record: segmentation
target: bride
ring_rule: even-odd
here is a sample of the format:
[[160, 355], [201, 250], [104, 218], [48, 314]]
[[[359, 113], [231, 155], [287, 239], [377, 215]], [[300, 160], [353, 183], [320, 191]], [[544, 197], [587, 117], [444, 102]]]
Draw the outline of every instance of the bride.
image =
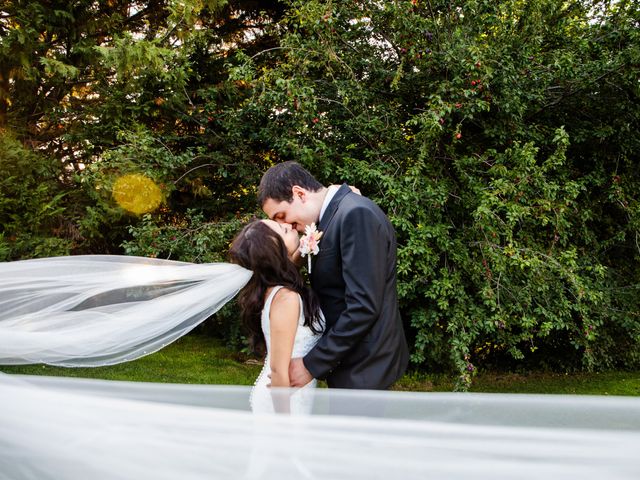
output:
[[[250, 343], [254, 350], [266, 350], [264, 366], [255, 383], [251, 398], [252, 409], [256, 412], [308, 413], [311, 408], [312, 395], [311, 390], [315, 385], [315, 379], [300, 389], [293, 391], [289, 390], [289, 364], [292, 357], [302, 357], [314, 346], [321, 336], [324, 324], [318, 301], [313, 292], [305, 283], [292, 259], [298, 250], [299, 240], [297, 231], [288, 224], [281, 224], [271, 220], [256, 220], [245, 226], [233, 241], [229, 254], [231, 261], [253, 272], [253, 276], [239, 294], [238, 301], [241, 308], [243, 322], [249, 334]], [[269, 387], [287, 387], [287, 390], [270, 389]]]
[[0, 263], [0, 364], [26, 364], [43, 363], [70, 367], [110, 365], [132, 360], [159, 350], [187, 333], [229, 301], [240, 291], [239, 302], [252, 345], [266, 351], [265, 365], [255, 384], [251, 402], [254, 411], [303, 413], [310, 411], [313, 382], [298, 390], [268, 387], [289, 387], [288, 367], [291, 357], [305, 355], [320, 338], [324, 323], [317, 300], [292, 261], [297, 253], [299, 241], [297, 232], [288, 225], [259, 219], [245, 226], [233, 241], [229, 256], [233, 263], [193, 264], [165, 260], [110, 255], [58, 257]]

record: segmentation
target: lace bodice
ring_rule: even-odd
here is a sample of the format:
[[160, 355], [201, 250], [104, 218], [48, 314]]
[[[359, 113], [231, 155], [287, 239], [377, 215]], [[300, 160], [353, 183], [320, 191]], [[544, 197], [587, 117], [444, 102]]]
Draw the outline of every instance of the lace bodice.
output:
[[[275, 296], [282, 286], [277, 286], [272, 289], [265, 302], [261, 317], [261, 326], [265, 338], [267, 353], [262, 370], [256, 381], [251, 397], [251, 405], [254, 412], [268, 413], [274, 411], [272, 399], [267, 386], [270, 382], [269, 376], [271, 372], [270, 365], [270, 313], [271, 305]], [[322, 335], [314, 333], [310, 327], [304, 325], [304, 315], [302, 299], [300, 296], [300, 313], [291, 358], [302, 357], [312, 349]], [[306, 410], [310, 410], [310, 394], [305, 394], [304, 391], [314, 388], [316, 383], [314, 379], [310, 384], [302, 388], [291, 397], [291, 413], [302, 413]]]

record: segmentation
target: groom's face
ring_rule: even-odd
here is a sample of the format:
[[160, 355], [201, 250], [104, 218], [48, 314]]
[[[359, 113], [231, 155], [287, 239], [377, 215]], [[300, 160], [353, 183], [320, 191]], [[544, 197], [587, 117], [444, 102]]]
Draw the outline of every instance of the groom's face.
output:
[[291, 202], [274, 200], [270, 198], [263, 204], [262, 209], [269, 218], [279, 223], [289, 224], [300, 233], [304, 233], [305, 226], [318, 221], [317, 220], [318, 215], [304, 190], [299, 187], [294, 187], [293, 198]]

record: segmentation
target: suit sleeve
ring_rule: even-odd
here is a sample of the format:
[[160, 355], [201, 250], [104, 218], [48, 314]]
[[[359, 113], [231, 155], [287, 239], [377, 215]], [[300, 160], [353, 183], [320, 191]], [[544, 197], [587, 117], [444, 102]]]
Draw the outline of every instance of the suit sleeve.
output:
[[363, 339], [377, 320], [380, 314], [385, 285], [385, 262], [388, 256], [389, 242], [384, 226], [376, 214], [366, 207], [358, 207], [350, 210], [344, 215], [340, 224], [340, 246], [343, 278], [345, 285], [345, 297], [346, 307], [334, 325], [326, 332], [318, 343], [303, 359], [305, 366], [314, 377], [322, 379], [341, 362], [355, 345]]

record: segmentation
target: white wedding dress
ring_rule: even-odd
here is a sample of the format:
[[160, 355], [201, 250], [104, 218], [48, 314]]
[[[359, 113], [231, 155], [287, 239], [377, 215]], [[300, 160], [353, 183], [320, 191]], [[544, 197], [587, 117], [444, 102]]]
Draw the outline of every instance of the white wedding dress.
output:
[[[254, 413], [273, 413], [277, 411], [274, 402], [280, 406], [288, 397], [290, 414], [310, 414], [313, 406], [313, 391], [317, 383], [315, 379], [303, 387], [295, 390], [285, 389], [273, 389], [269, 387], [271, 370], [270, 365], [270, 310], [273, 299], [282, 286], [277, 286], [272, 289], [265, 302], [261, 316], [261, 327], [264, 334], [267, 352], [263, 368], [255, 383], [250, 399], [251, 408]], [[305, 356], [315, 345], [322, 335], [314, 333], [309, 326], [304, 325], [304, 315], [302, 299], [300, 296], [300, 313], [292, 353], [292, 358]]]

